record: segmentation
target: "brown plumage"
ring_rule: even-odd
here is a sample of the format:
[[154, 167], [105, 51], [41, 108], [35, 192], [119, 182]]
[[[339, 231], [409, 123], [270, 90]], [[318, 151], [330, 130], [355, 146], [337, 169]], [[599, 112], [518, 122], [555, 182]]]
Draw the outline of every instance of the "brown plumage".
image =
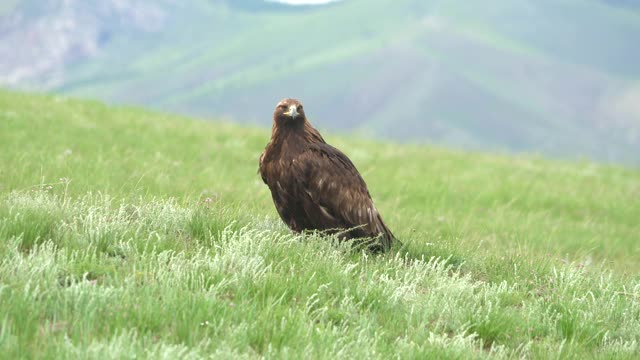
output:
[[326, 143], [318, 131], [307, 121], [302, 104], [294, 99], [284, 99], [276, 107], [273, 117], [273, 125], [271, 138], [260, 158], [259, 171], [264, 182], [268, 185], [277, 210], [283, 221], [294, 231], [317, 230], [332, 234], [339, 234], [340, 239], [375, 238], [375, 242], [368, 246], [375, 251], [388, 250], [396, 239], [383, 221], [372, 200], [364, 180], [348, 157], [339, 150]]

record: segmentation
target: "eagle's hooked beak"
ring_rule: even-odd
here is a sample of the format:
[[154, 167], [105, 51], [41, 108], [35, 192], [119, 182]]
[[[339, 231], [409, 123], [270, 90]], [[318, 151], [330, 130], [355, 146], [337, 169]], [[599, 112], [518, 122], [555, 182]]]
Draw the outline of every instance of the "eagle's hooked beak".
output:
[[291, 105], [288, 111], [284, 113], [285, 115], [290, 116], [294, 119], [300, 114], [297, 111], [297, 105]]

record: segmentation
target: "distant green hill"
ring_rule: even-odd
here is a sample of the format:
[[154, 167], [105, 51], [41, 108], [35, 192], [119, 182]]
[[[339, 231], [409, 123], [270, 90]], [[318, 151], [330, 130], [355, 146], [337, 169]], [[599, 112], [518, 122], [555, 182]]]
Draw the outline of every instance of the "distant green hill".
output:
[[[0, 54], [18, 52], [14, 64], [0, 59], [0, 79], [17, 86], [45, 88], [68, 94], [143, 105], [202, 116], [221, 116], [269, 127], [271, 108], [281, 97], [292, 96], [302, 99], [316, 124], [322, 128], [353, 131], [406, 141], [429, 141], [463, 148], [539, 152], [560, 157], [591, 157], [601, 160], [640, 164], [640, 46], [640, 13], [633, 2], [590, 0], [492, 0], [478, 3], [444, 0], [348, 0], [321, 7], [288, 7], [256, 0], [230, 1], [191, 0], [187, 2], [147, 1], [128, 3], [106, 1], [100, 6], [77, 2], [23, 0], [10, 12], [21, 16], [4, 16], [0, 22]], [[64, 53], [50, 53], [50, 43], [68, 47]], [[30, 40], [31, 47], [19, 46]]]
[[510, 359], [585, 358], [634, 359], [640, 350], [640, 269], [638, 239], [640, 232], [640, 171], [588, 163], [563, 163], [531, 157], [512, 157], [466, 153], [427, 147], [382, 143], [325, 134], [328, 141], [345, 151], [362, 173], [381, 213], [404, 245], [380, 256], [351, 251], [320, 235], [291, 235], [277, 216], [268, 190], [257, 174], [257, 159], [269, 136], [268, 130], [198, 120], [62, 97], [19, 94], [0, 90], [0, 350], [6, 358], [148, 358], [152, 359], [253, 358], [383, 359], [410, 358]]

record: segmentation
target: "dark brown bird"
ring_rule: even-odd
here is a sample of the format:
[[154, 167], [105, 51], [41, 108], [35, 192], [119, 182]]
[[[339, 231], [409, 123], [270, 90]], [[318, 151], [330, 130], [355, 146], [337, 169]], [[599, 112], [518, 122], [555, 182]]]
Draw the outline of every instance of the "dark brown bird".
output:
[[364, 180], [348, 157], [339, 150], [328, 144], [306, 118], [303, 106], [297, 99], [283, 99], [276, 107], [273, 116], [273, 125], [271, 138], [260, 158], [259, 171], [264, 182], [268, 185], [277, 210], [283, 221], [294, 231], [317, 230], [332, 234], [338, 234], [340, 239], [351, 239], [374, 238], [376, 242], [370, 243], [369, 248], [375, 251], [387, 251], [395, 240], [394, 236], [383, 221], [372, 200]]

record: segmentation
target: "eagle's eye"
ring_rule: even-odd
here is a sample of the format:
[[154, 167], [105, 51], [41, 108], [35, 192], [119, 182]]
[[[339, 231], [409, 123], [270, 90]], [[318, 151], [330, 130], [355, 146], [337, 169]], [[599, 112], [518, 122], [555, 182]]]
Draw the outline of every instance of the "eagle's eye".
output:
[[287, 106], [284, 104], [282, 104], [278, 106], [278, 108], [283, 109], [287, 109]]
[[303, 107], [301, 103], [300, 105], [297, 106], [297, 110], [300, 111], [302, 111]]

